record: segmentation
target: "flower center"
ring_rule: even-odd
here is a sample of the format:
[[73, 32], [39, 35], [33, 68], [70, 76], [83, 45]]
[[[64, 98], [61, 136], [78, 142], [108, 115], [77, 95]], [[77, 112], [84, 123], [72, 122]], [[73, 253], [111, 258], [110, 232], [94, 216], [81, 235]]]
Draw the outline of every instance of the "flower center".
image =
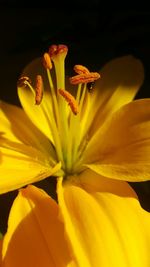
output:
[[[100, 78], [99, 73], [95, 72], [91, 72], [85, 67], [81, 65], [74, 65], [74, 71], [78, 74], [68, 79], [72, 85], [77, 85], [76, 93], [72, 94], [66, 90], [65, 79], [65, 58], [67, 54], [68, 50], [67, 46], [63, 45], [53, 45], [49, 48], [49, 52], [43, 55], [43, 64], [46, 70], [48, 79], [52, 102], [53, 118], [51, 118], [50, 126], [54, 142], [53, 146], [54, 144], [56, 150], [57, 160], [62, 162], [62, 169], [65, 174], [74, 174], [78, 172], [79, 165], [78, 162], [80, 162], [85, 148], [87, 143], [85, 139], [82, 135], [81, 125], [84, 114], [86, 110], [86, 106], [87, 102], [88, 94], [92, 89], [92, 85], [94, 81]], [[34, 95], [36, 105], [40, 105], [42, 103], [42, 99], [44, 92], [43, 87], [43, 81], [41, 76], [37, 74], [36, 80], [36, 84], [35, 88], [32, 87], [30, 81], [28, 77], [22, 77], [19, 79], [19, 83], [30, 88]], [[52, 62], [54, 63], [56, 79], [56, 83], [55, 83], [52, 75], [51, 70], [53, 66]]]

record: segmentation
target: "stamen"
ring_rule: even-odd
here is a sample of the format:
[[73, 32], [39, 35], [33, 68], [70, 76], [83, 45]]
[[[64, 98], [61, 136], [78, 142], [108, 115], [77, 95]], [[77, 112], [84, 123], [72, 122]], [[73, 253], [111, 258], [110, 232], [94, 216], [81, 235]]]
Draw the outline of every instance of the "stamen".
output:
[[24, 87], [28, 86], [28, 83], [31, 84], [31, 82], [30, 78], [26, 76], [23, 76], [19, 78], [17, 84], [20, 88], [21, 87], [26, 86]]
[[89, 74], [90, 72], [85, 66], [79, 65], [75, 65], [74, 67], [74, 71], [78, 74]]
[[38, 105], [41, 103], [43, 96], [43, 83], [42, 76], [41, 75], [37, 75], [36, 78], [35, 94], [35, 104]]
[[67, 102], [71, 109], [74, 114], [77, 115], [79, 112], [79, 108], [77, 102], [73, 96], [67, 91], [62, 89], [59, 89], [58, 91], [60, 95], [64, 97], [64, 98]]
[[69, 79], [71, 84], [75, 85], [81, 83], [88, 83], [93, 82], [98, 79], [100, 78], [100, 74], [96, 72], [91, 72], [89, 73], [76, 75], [74, 76]]
[[50, 56], [48, 53], [44, 53], [43, 58], [43, 64], [46, 69], [52, 69], [52, 64]]
[[31, 82], [30, 78], [26, 76], [21, 76], [23, 77], [20, 77], [17, 83], [18, 88], [19, 87], [26, 88], [24, 89], [29, 88], [30, 89], [34, 96], [35, 96], [35, 90], [31, 84]]

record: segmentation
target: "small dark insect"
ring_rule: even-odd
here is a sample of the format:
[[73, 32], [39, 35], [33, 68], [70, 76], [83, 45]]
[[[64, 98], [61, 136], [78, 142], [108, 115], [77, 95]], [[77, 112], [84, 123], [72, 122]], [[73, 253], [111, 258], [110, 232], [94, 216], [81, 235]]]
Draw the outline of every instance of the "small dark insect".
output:
[[91, 82], [87, 83], [87, 88], [90, 93], [93, 91], [94, 82]]

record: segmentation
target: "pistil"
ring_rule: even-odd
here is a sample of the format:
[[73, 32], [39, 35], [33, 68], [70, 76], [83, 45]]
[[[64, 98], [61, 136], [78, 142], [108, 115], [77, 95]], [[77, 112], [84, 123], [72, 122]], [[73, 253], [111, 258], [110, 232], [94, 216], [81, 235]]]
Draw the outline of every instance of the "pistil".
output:
[[[56, 76], [57, 90], [60, 88], [64, 88], [62, 89], [65, 90], [65, 59], [68, 52], [68, 49], [66, 45], [51, 45], [49, 49], [49, 54], [53, 62], [54, 63]], [[64, 100], [58, 93], [58, 90], [57, 92], [57, 96], [58, 106], [60, 118], [61, 130], [60, 132], [63, 132], [63, 136], [60, 137], [61, 139], [63, 154], [64, 160], [66, 163], [67, 157], [67, 151], [68, 131], [68, 117], [66, 108], [66, 104]], [[65, 135], [65, 139], [64, 137]]]
[[65, 88], [65, 67], [64, 65], [66, 56], [68, 52], [68, 49], [66, 45], [51, 45], [49, 49], [49, 54], [53, 62], [54, 62], [56, 74], [57, 84], [57, 88]]

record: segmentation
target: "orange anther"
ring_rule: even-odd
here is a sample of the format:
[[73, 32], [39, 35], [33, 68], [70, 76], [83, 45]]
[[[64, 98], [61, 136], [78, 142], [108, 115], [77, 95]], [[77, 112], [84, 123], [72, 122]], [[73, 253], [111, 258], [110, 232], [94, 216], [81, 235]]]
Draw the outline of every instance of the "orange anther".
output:
[[41, 103], [43, 96], [43, 83], [42, 76], [41, 75], [37, 75], [36, 78], [35, 94], [35, 104], [38, 105]]
[[80, 74], [72, 77], [69, 79], [71, 84], [76, 85], [76, 84], [85, 83], [93, 82], [98, 79], [100, 78], [100, 74], [96, 72], [91, 72], [84, 74]]
[[31, 81], [30, 78], [26, 76], [23, 76], [19, 78], [17, 84], [19, 87], [27, 86], [27, 83], [30, 83], [31, 85]]
[[74, 67], [74, 71], [78, 74], [89, 74], [90, 73], [88, 69], [84, 66], [80, 65], [75, 65]]
[[59, 89], [58, 91], [61, 96], [63, 96], [63, 97], [66, 101], [70, 107], [72, 111], [75, 115], [77, 115], [79, 111], [79, 108], [76, 100], [75, 99], [69, 92], [62, 89]]
[[52, 69], [52, 64], [50, 56], [48, 53], [44, 53], [43, 58], [43, 64], [46, 69]]

